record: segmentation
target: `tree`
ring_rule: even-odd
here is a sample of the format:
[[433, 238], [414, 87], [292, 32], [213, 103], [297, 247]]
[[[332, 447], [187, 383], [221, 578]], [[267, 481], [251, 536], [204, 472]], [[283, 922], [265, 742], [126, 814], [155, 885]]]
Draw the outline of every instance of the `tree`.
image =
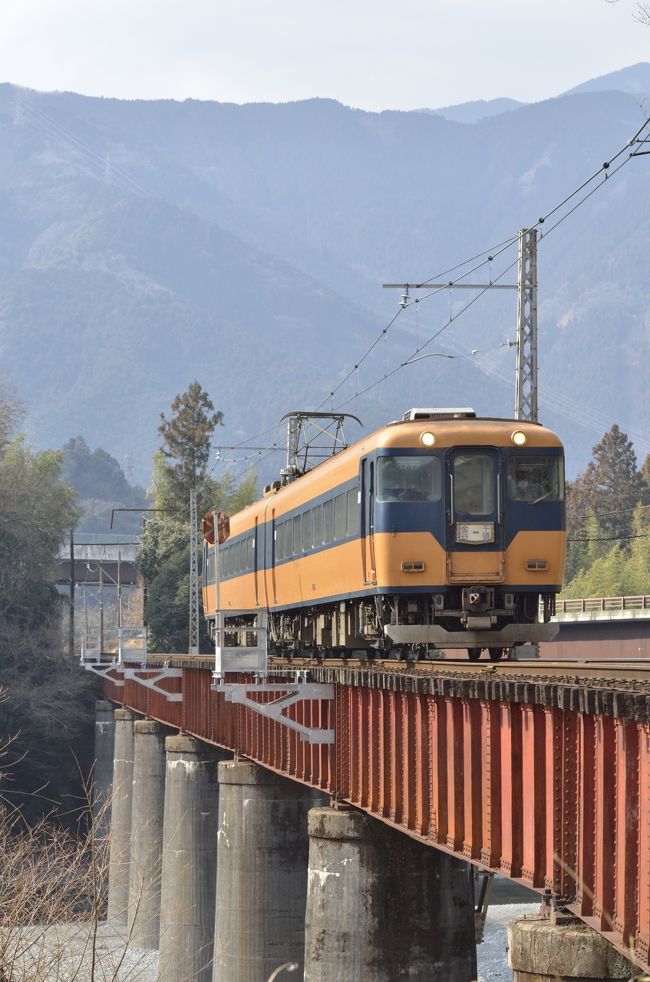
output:
[[211, 437], [216, 426], [222, 424], [223, 414], [214, 410], [214, 405], [199, 383], [192, 382], [186, 392], [176, 396], [171, 405], [173, 416], [168, 420], [162, 412], [158, 430], [163, 440], [161, 450], [165, 463], [167, 482], [179, 504], [188, 500], [190, 489], [204, 484], [210, 455]]
[[[61, 455], [50, 451], [34, 453], [20, 437], [11, 437], [9, 427], [17, 421], [16, 407], [0, 398], [0, 419], [8, 421], [0, 447], [0, 678], [8, 696], [0, 705], [0, 733], [14, 737], [10, 750], [21, 763], [15, 767], [15, 791], [27, 792], [48, 785], [47, 799], [28, 798], [28, 815], [52, 807], [51, 799], [79, 788], [69, 747], [84, 743], [84, 729], [89, 720], [93, 688], [91, 681], [67, 657], [61, 645], [62, 600], [54, 584], [57, 553], [66, 531], [75, 526], [78, 516], [74, 491], [61, 480]], [[66, 769], [60, 765], [68, 757], [71, 766]]]
[[614, 424], [593, 449], [594, 464], [589, 480], [593, 482], [592, 491], [597, 509], [597, 514], [604, 534], [622, 540], [629, 537], [632, 530], [634, 509], [640, 503], [644, 483], [638, 468], [632, 443], [620, 429], [618, 424]]
[[[171, 407], [174, 414], [169, 420], [162, 414], [159, 430], [164, 443], [154, 459], [152, 484], [156, 507], [163, 510], [152, 520], [145, 523], [138, 554], [138, 564], [146, 583], [145, 620], [149, 629], [149, 645], [152, 650], [170, 652], [187, 650], [188, 639], [189, 589], [189, 536], [199, 531], [189, 529], [189, 493], [192, 486], [197, 489], [198, 516], [210, 511], [222, 510], [230, 514], [248, 505], [257, 495], [256, 473], [252, 469], [239, 483], [227, 472], [217, 481], [208, 472], [210, 441], [214, 428], [222, 422], [223, 414], [215, 410], [211, 401], [198, 382], [193, 382], [185, 393], [176, 397]], [[206, 632], [200, 639], [202, 650], [209, 650]]]

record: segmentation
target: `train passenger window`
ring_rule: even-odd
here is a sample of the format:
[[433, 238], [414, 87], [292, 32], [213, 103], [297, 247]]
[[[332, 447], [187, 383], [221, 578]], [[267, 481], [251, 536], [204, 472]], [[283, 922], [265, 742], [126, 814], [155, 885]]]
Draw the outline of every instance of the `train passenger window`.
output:
[[313, 546], [313, 515], [312, 510], [309, 510], [303, 514], [303, 550], [306, 551], [310, 550]]
[[342, 493], [335, 497], [334, 502], [334, 537], [338, 542], [345, 538], [346, 534], [346, 521], [347, 517], [346, 494]]
[[283, 536], [284, 558], [287, 559], [291, 558], [293, 551], [293, 537], [292, 524], [291, 520], [288, 520], [283, 523]]
[[441, 463], [439, 458], [428, 456], [393, 456], [378, 458], [378, 479], [377, 500], [384, 502], [409, 501], [438, 501], [441, 497]]
[[564, 499], [564, 487], [563, 462], [561, 456], [535, 455], [517, 455], [508, 459], [507, 474], [508, 494], [511, 500], [525, 501], [532, 503], [543, 500], [556, 501]]
[[275, 558], [276, 562], [282, 561], [285, 557], [284, 540], [284, 527], [282, 523], [280, 523], [276, 526], [275, 537]]
[[293, 537], [294, 555], [297, 556], [302, 552], [302, 515], [298, 515], [293, 518]]
[[323, 539], [324, 545], [333, 541], [333, 501], [331, 499], [323, 503]]
[[255, 536], [251, 535], [249, 539], [248, 567], [250, 571], [254, 571], [255, 551]]
[[360, 520], [360, 507], [358, 499], [358, 489], [355, 488], [347, 492], [347, 535], [359, 535]]
[[314, 548], [320, 548], [323, 543], [323, 512], [322, 505], [316, 505], [313, 510], [313, 536]]
[[466, 516], [485, 516], [493, 514], [495, 505], [494, 498], [494, 459], [490, 454], [479, 452], [457, 453], [453, 459], [454, 499], [454, 510], [456, 514]]

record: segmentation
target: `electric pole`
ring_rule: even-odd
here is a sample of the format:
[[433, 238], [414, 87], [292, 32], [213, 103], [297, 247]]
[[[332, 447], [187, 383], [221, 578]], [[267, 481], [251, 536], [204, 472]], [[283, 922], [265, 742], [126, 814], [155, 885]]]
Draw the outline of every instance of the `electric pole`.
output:
[[537, 229], [522, 229], [519, 234], [517, 337], [516, 349], [517, 353], [515, 415], [517, 419], [538, 422], [537, 347]]
[[513, 345], [517, 348], [515, 407], [515, 419], [538, 422], [537, 347], [537, 229], [522, 229], [519, 234], [518, 284], [486, 283], [466, 283], [461, 280], [442, 283], [428, 281], [421, 283], [395, 283], [383, 284], [384, 288], [402, 289], [401, 306], [406, 307], [410, 304], [409, 290], [467, 289], [484, 291], [495, 289], [516, 290], [518, 294], [517, 315], [517, 338]]
[[189, 611], [189, 639], [188, 654], [199, 654], [199, 582], [198, 578], [197, 507], [196, 488], [192, 487], [190, 491], [190, 582]]

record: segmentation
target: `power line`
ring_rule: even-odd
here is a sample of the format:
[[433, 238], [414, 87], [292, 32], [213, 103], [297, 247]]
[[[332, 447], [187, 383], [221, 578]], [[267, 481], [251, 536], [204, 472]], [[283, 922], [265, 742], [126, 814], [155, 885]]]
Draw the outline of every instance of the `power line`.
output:
[[[417, 286], [422, 287], [436, 279], [462, 268], [479, 259], [483, 260], [444, 286], [437, 287], [427, 294], [409, 301], [403, 299], [397, 311], [353, 366], [317, 406], [319, 410], [334, 397], [366, 360], [379, 343], [384, 339], [405, 308], [431, 298], [446, 289], [452, 289], [454, 285], [484, 266], [491, 263], [500, 255], [512, 247], [519, 237], [518, 233], [494, 246], [420, 282]], [[545, 239], [569, 217], [612, 177], [616, 175], [631, 159], [632, 153], [610, 173], [611, 165], [639, 140], [643, 132], [650, 124], [649, 116], [630, 140], [576, 188], [537, 220], [530, 228], [540, 228], [595, 180], [603, 174], [601, 181], [585, 195], [549, 228], [541, 232], [540, 238]], [[449, 319], [421, 345], [417, 346], [410, 356], [390, 371], [385, 371], [382, 376], [340, 404], [338, 408], [342, 409], [400, 371], [444, 332], [511, 269], [517, 264], [517, 259], [511, 263], [495, 278], [490, 277], [490, 284], [480, 288], [476, 295], [455, 314], [450, 315]], [[259, 455], [262, 460], [279, 447], [274, 443], [268, 450], [250, 454], [237, 461], [246, 461]], [[242, 442], [242, 450], [246, 443], [272, 430], [268, 429]]]

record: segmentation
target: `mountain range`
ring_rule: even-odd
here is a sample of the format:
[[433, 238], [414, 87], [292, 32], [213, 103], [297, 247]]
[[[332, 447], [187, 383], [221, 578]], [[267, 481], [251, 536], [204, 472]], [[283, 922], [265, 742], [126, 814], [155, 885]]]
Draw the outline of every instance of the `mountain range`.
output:
[[[363, 112], [324, 98], [285, 104], [237, 105], [213, 102], [125, 101], [0, 86], [0, 364], [26, 408], [26, 433], [34, 446], [59, 446], [78, 433], [123, 461], [129, 456], [135, 478], [145, 482], [158, 441], [157, 424], [176, 393], [198, 377], [226, 419], [216, 443], [283, 444], [279, 418], [288, 410], [336, 406], [359, 415], [367, 428], [396, 417], [412, 405], [472, 404], [482, 414], [511, 415], [514, 398], [514, 352], [505, 343], [515, 332], [515, 294], [489, 290], [463, 312], [474, 293], [448, 288], [401, 311], [399, 291], [382, 289], [382, 283], [452, 278], [451, 266], [491, 248], [496, 257], [472, 276], [516, 280], [516, 244], [499, 256], [494, 246], [536, 222], [602, 166], [640, 128], [644, 118], [642, 93], [650, 90], [650, 65], [643, 64], [591, 81], [560, 97], [460, 121], [435, 112]], [[562, 433], [568, 448], [570, 474], [582, 469], [600, 435], [616, 420], [632, 439], [641, 459], [650, 451], [646, 386], [650, 327], [649, 158], [625, 151], [598, 192], [569, 215], [577, 196], [541, 228], [539, 271], [540, 406], [542, 420]], [[223, 450], [235, 472], [258, 462], [263, 481], [280, 466], [282, 456]], [[426, 351], [455, 357], [423, 359], [356, 397], [439, 331]]]

